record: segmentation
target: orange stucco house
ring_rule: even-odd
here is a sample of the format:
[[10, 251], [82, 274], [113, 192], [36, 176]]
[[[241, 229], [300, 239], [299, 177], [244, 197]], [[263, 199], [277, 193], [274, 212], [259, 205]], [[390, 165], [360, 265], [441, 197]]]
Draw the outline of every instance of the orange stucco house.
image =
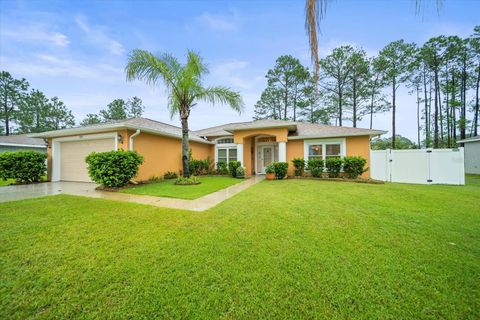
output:
[[[232, 123], [190, 132], [190, 145], [194, 159], [212, 159], [215, 163], [236, 160], [241, 161], [248, 175], [263, 174], [267, 165], [273, 161], [289, 162], [289, 175], [293, 175], [292, 159], [297, 158], [309, 159], [315, 157], [325, 159], [332, 156], [361, 156], [367, 159], [369, 165], [371, 137], [386, 133], [384, 131], [277, 120], [258, 120], [248, 122]], [[134, 118], [110, 123], [52, 131], [37, 134], [33, 136], [48, 139], [48, 176], [50, 181], [90, 181], [87, 172], [85, 157], [93, 151], [100, 152], [121, 149], [138, 151], [144, 158], [144, 162], [141, 166], [136, 179], [140, 181], [156, 176], [161, 176], [168, 171], [181, 171], [181, 128], [145, 118]], [[363, 177], [369, 177], [368, 170]]]

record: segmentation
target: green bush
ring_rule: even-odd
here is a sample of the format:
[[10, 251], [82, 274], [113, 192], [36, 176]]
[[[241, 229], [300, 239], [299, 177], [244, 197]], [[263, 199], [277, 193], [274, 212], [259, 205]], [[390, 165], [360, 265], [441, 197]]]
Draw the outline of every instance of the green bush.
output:
[[164, 175], [164, 179], [176, 179], [178, 177], [177, 173], [169, 171], [167, 171]]
[[6, 180], [7, 179], [13, 179], [17, 182], [24, 183], [39, 182], [46, 173], [46, 162], [47, 154], [34, 151], [19, 151], [15, 152], [8, 152], [0, 153], [0, 179]]
[[190, 172], [191, 174], [196, 176], [200, 175], [204, 175], [208, 174], [210, 165], [210, 159], [200, 160], [191, 159], [189, 162], [189, 166]]
[[230, 173], [232, 177], [236, 177], [236, 172], [237, 168], [241, 166], [241, 162], [239, 161], [231, 161], [228, 163], [229, 173]]
[[324, 169], [324, 161], [321, 159], [314, 158], [307, 161], [307, 167], [313, 177], [321, 177]]
[[228, 166], [226, 162], [217, 162], [217, 174], [224, 175], [230, 174], [229, 173], [229, 171]]
[[245, 176], [245, 168], [241, 166], [236, 169], [236, 178], [244, 178]]
[[330, 157], [326, 159], [325, 166], [327, 171], [330, 178], [335, 178], [339, 177], [341, 169], [342, 169], [343, 161], [341, 158], [334, 157]]
[[178, 177], [175, 182], [176, 185], [197, 185], [201, 183], [201, 182], [197, 177], [193, 176], [189, 177]]
[[294, 175], [297, 176], [303, 176], [304, 171], [305, 167], [305, 160], [302, 158], [294, 158], [292, 161], [292, 162], [294, 166]]
[[355, 179], [366, 171], [368, 170], [365, 166], [367, 162], [368, 161], [364, 158], [359, 156], [349, 156], [344, 158], [343, 163], [344, 161], [343, 167], [345, 172], [349, 178], [354, 179]]
[[139, 167], [143, 162], [143, 157], [134, 151], [129, 151], [117, 150], [119, 151], [99, 152], [101, 153], [93, 152], [86, 157], [86, 161], [88, 165], [88, 172], [91, 179], [95, 182], [107, 187], [120, 187], [125, 185], [133, 178], [137, 175]]
[[274, 163], [269, 163], [271, 164], [267, 165], [265, 172], [266, 170], [266, 173], [275, 173], [275, 168]]
[[275, 172], [276, 179], [280, 179], [279, 180], [283, 179], [287, 175], [288, 167], [288, 163], [286, 162], [274, 162], [273, 164]]

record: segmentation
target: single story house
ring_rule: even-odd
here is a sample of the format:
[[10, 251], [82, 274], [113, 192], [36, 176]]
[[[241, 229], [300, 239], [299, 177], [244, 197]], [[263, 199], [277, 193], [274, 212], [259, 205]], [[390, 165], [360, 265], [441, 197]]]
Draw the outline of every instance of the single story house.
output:
[[474, 136], [457, 142], [464, 145], [465, 172], [465, 173], [470, 174], [480, 174], [480, 136]]
[[[387, 133], [384, 131], [277, 120], [259, 120], [247, 122], [232, 123], [191, 132], [189, 136], [193, 159], [212, 159], [215, 163], [236, 160], [241, 161], [248, 175], [263, 174], [267, 165], [273, 161], [285, 161], [290, 163], [289, 175], [293, 175], [292, 158], [319, 158], [323, 159], [336, 156], [361, 156], [367, 159], [369, 165], [371, 137]], [[139, 181], [146, 180], [154, 176], [161, 176], [168, 171], [178, 172], [182, 169], [181, 156], [181, 128], [145, 118], [135, 118], [109, 123], [51, 131], [32, 135], [35, 137], [48, 139], [48, 153], [49, 169], [48, 176], [51, 181], [89, 181], [85, 158], [90, 153], [121, 149], [138, 151], [144, 158], [144, 162], [141, 166], [136, 179]], [[368, 170], [363, 177], [369, 177]]]
[[33, 138], [26, 135], [28, 134], [21, 134], [19, 135], [0, 136], [0, 152], [21, 151], [36, 151], [46, 153], [47, 151], [47, 144], [44, 139], [38, 138]]

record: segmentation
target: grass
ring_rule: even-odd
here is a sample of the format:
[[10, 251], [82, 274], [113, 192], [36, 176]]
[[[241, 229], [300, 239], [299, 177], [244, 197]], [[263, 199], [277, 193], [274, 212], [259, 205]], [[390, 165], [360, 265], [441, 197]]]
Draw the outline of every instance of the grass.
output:
[[264, 181], [240, 193], [208, 211], [202, 213], [159, 208], [143, 205], [64, 195], [0, 204], [0, 318], [111, 318], [154, 318], [247, 319], [282, 318], [373, 319], [479, 319], [480, 312], [480, 178], [470, 176], [466, 187], [397, 184], [377, 185], [304, 180]]
[[6, 180], [0, 179], [0, 187], [3, 186], [7, 186], [15, 183], [15, 180], [13, 179], [8, 179]]
[[145, 184], [120, 190], [120, 192], [132, 194], [156, 196], [161, 197], [165, 197], [185, 199], [195, 199], [214, 192], [225, 188], [243, 181], [244, 180], [230, 177], [220, 176], [203, 176], [199, 178], [202, 184], [185, 186], [179, 185], [175, 185], [175, 179], [165, 180], [158, 182]]

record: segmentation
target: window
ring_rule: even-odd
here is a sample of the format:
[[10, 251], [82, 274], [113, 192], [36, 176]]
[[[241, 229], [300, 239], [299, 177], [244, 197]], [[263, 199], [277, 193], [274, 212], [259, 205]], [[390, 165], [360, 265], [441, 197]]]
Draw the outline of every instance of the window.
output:
[[228, 151], [228, 162], [232, 161], [236, 161], [237, 159], [237, 149], [231, 148], [232, 149], [227, 149]]
[[339, 158], [345, 156], [346, 148], [346, 142], [345, 138], [337, 138], [333, 139], [304, 140], [304, 159], [320, 159], [325, 161], [326, 159], [335, 157]]
[[227, 144], [234, 143], [234, 139], [232, 138], [222, 138], [224, 139], [219, 139], [217, 140], [217, 144]]
[[320, 144], [311, 144], [313, 145], [309, 145], [308, 154], [308, 159], [313, 159], [315, 158], [322, 159], [322, 145]]
[[237, 151], [236, 147], [231, 147], [233, 148], [218, 148], [217, 151], [217, 157], [216, 162], [222, 162], [227, 163], [231, 161], [236, 161], [237, 159]]
[[218, 149], [218, 157], [217, 162], [223, 162], [227, 163], [228, 162], [227, 159], [228, 159], [227, 157], [228, 149]]
[[326, 147], [325, 159], [329, 158], [330, 157], [335, 158], [333, 157], [340, 158], [341, 156], [341, 145], [339, 144], [326, 144], [325, 149]]

